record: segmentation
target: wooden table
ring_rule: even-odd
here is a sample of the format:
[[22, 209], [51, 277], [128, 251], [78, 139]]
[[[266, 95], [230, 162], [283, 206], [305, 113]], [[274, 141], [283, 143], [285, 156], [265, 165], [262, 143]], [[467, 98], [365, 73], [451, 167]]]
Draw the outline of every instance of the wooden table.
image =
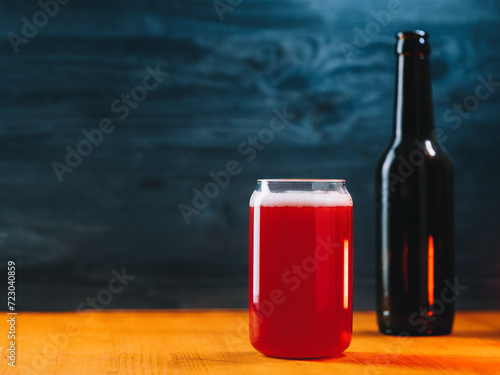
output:
[[120, 311], [49, 313], [18, 313], [16, 324], [16, 370], [8, 366], [6, 356], [6, 319], [2, 319], [2, 329], [0, 374], [134, 374], [319, 374], [428, 374], [432, 373], [475, 374], [500, 374], [500, 312], [462, 312], [458, 314], [453, 335], [427, 338], [400, 338], [378, 334], [373, 312], [356, 312], [354, 316], [354, 331], [352, 344], [342, 356], [333, 359], [313, 360], [283, 360], [266, 357], [254, 350], [248, 342], [247, 311], [210, 310], [206, 311], [161, 311]]

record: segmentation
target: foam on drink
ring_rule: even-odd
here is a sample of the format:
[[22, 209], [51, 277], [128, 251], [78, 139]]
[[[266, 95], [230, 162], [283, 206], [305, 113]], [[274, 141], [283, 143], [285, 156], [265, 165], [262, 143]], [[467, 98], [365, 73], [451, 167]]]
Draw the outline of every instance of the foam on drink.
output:
[[276, 193], [266, 192], [268, 193], [254, 192], [250, 200], [250, 206], [254, 208], [257, 195], [260, 195], [260, 201], [258, 205], [268, 207], [338, 207], [351, 206], [353, 205], [351, 196], [348, 194], [335, 191], [316, 191], [302, 192], [298, 193], [296, 191], [288, 193], [284, 192]]

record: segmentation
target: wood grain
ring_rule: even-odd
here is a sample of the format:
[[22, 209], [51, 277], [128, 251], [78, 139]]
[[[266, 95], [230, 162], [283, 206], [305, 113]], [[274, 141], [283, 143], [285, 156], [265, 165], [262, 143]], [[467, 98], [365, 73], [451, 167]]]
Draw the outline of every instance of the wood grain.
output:
[[[118, 311], [71, 313], [22, 313], [18, 314], [17, 369], [10, 371], [5, 358], [0, 358], [0, 374], [46, 374], [50, 375], [151, 374], [318, 374], [332, 373], [345, 374], [457, 374], [495, 374], [500, 366], [500, 312], [462, 312], [458, 314], [453, 334], [449, 336], [422, 338], [406, 338], [382, 335], [377, 332], [375, 314], [371, 312], [355, 312], [352, 344], [345, 353], [336, 358], [317, 360], [283, 360], [266, 357], [253, 349], [248, 341], [247, 312], [235, 310], [213, 310], [199, 311], [191, 310], [159, 311]], [[1, 350], [6, 351], [3, 338]]]

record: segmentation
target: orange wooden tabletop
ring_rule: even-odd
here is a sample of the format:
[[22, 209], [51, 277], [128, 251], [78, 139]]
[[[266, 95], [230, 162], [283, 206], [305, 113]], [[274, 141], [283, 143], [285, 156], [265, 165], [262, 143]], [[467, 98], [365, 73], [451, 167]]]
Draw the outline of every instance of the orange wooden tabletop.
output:
[[158, 310], [154, 311], [120, 311], [49, 313], [19, 313], [16, 317], [16, 368], [9, 367], [6, 319], [2, 319], [0, 374], [150, 374], [308, 374], [420, 374], [425, 373], [500, 374], [500, 312], [461, 312], [457, 314], [454, 332], [451, 336], [420, 338], [402, 338], [378, 334], [374, 312], [355, 312], [353, 340], [347, 351], [339, 358], [316, 360], [282, 360], [263, 356], [252, 348], [248, 340], [247, 313], [241, 310]]

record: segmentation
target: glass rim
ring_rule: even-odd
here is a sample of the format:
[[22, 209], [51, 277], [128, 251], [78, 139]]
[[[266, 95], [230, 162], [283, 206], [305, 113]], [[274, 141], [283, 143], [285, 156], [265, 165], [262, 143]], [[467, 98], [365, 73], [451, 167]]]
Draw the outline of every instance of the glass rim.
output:
[[338, 183], [344, 182], [347, 180], [343, 179], [304, 179], [292, 178], [290, 179], [257, 179], [258, 182], [319, 182]]

